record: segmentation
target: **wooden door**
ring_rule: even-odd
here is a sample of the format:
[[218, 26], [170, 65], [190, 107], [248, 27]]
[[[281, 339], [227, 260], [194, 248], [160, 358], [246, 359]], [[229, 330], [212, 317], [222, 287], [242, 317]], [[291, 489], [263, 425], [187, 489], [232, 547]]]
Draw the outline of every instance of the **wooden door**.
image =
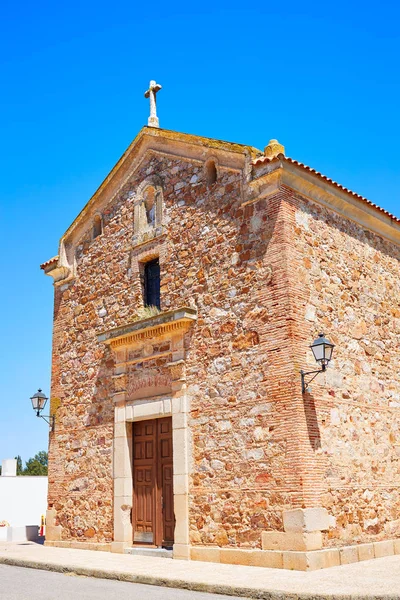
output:
[[175, 520], [173, 502], [173, 476], [172, 453], [172, 418], [157, 419], [158, 431], [158, 452], [159, 474], [162, 514], [162, 520], [161, 524], [162, 530], [162, 545], [168, 546], [172, 546], [174, 539]]
[[175, 521], [173, 507], [173, 477], [172, 454], [172, 418], [168, 417], [135, 423], [133, 429], [133, 504], [132, 515], [134, 543], [145, 543], [157, 546], [172, 546], [174, 539], [174, 533]]
[[133, 522], [134, 526], [133, 539], [134, 542], [150, 543], [155, 543], [154, 538], [156, 490], [154, 483], [156, 476], [156, 426], [155, 421], [145, 421], [134, 423], [133, 432], [133, 485], [134, 491], [133, 514]]

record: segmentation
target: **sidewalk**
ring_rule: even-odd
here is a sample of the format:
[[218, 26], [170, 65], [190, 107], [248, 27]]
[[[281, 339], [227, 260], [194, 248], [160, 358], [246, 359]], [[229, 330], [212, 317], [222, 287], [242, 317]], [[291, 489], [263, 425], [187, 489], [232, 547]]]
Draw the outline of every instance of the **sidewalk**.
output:
[[264, 568], [239, 566], [211, 563], [126, 555], [84, 550], [46, 547], [32, 543], [0, 543], [0, 563], [4, 564], [111, 579], [223, 594], [265, 600], [304, 600], [329, 599], [340, 600], [371, 599], [400, 600], [400, 555], [371, 560], [313, 572], [303, 572]]

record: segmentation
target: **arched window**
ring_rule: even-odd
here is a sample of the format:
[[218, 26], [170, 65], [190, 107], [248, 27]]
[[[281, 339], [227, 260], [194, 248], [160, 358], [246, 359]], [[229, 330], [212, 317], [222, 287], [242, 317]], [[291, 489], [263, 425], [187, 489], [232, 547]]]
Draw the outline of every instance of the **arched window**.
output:
[[100, 215], [95, 215], [93, 222], [93, 239], [97, 237], [102, 234], [102, 219]]
[[214, 160], [208, 160], [205, 166], [205, 175], [206, 181], [209, 186], [213, 184], [217, 181], [217, 170], [216, 165]]

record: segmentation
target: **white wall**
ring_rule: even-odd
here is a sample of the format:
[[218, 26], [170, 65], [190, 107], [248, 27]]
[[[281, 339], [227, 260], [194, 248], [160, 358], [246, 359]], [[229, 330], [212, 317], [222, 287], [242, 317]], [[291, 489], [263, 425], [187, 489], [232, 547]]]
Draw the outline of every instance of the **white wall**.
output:
[[46, 476], [0, 476], [0, 521], [5, 520], [12, 526], [40, 525], [41, 515], [46, 515], [47, 501], [48, 479]]

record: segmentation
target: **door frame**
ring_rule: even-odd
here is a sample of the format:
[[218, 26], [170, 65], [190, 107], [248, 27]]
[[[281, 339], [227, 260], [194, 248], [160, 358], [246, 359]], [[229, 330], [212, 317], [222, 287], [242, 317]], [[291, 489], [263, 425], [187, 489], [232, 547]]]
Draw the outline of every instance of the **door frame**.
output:
[[132, 533], [131, 512], [133, 504], [133, 471], [132, 467], [133, 451], [132, 436], [133, 422], [172, 416], [173, 489], [175, 526], [173, 557], [186, 560], [190, 559], [189, 530], [189, 502], [188, 504], [190, 449], [188, 419], [189, 401], [183, 389], [178, 391], [170, 397], [156, 398], [143, 400], [121, 401], [115, 404], [114, 442], [113, 465], [114, 493], [114, 527], [113, 540], [111, 548], [113, 552], [121, 552], [132, 546]]

